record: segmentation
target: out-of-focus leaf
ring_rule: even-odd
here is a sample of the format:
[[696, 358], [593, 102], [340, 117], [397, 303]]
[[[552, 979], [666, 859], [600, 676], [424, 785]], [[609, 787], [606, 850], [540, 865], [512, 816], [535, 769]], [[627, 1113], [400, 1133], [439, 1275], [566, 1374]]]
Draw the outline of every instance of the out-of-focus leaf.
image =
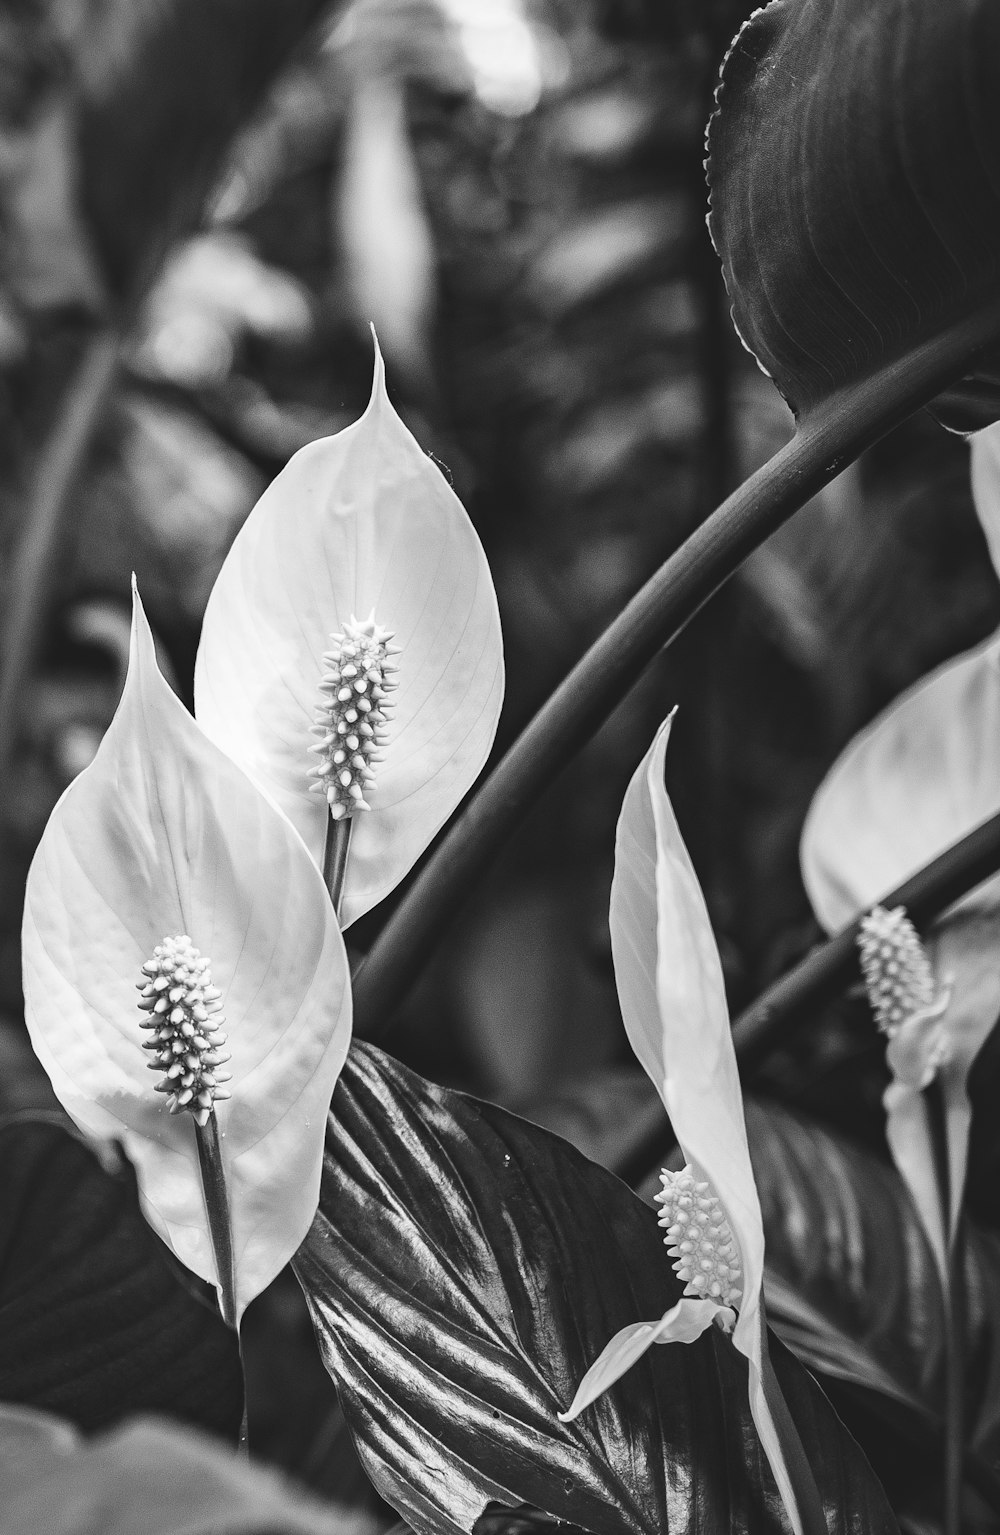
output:
[[355, 81], [348, 104], [342, 167], [334, 205], [334, 221], [345, 261], [347, 289], [360, 327], [374, 323], [391, 363], [399, 367], [415, 388], [426, 387], [431, 377], [430, 330], [435, 300], [435, 254], [407, 123], [402, 82], [388, 74], [362, 73]]
[[[771, 1104], [748, 1103], [747, 1122], [752, 1159], [765, 1222], [767, 1262], [765, 1292], [769, 1322], [796, 1355], [823, 1377], [867, 1388], [916, 1413], [932, 1428], [940, 1422], [944, 1374], [944, 1313], [934, 1257], [902, 1180], [891, 1167], [822, 1128]], [[1000, 1454], [1000, 1244], [995, 1236], [971, 1230], [965, 1259], [968, 1317], [967, 1409], [969, 1442], [991, 1462]]]
[[518, 1112], [532, 1122], [560, 1135], [590, 1159], [610, 1169], [631, 1158], [637, 1144], [643, 1143], [664, 1126], [664, 1110], [655, 1089], [644, 1072], [628, 1066], [608, 1066], [560, 1085], [548, 1093], [517, 1103]]
[[688, 258], [694, 223], [686, 200], [679, 198], [667, 200], [661, 197], [603, 208], [554, 236], [534, 264], [532, 284], [537, 300], [555, 317], [607, 296], [623, 285], [655, 271], [657, 277], [675, 276]]
[[214, 432], [189, 411], [131, 394], [123, 403], [125, 427], [120, 455], [134, 536], [141, 540], [148, 577], [142, 586], [162, 612], [171, 608], [193, 624], [200, 622], [214, 581], [234, 539], [263, 487], [263, 479], [243, 455], [220, 440]]
[[11, 1121], [0, 1127], [0, 1154], [4, 1171], [0, 1184], [0, 1399], [63, 1414], [88, 1431], [107, 1426], [134, 1412], [163, 1412], [235, 1439], [242, 1410], [241, 1372], [235, 1338], [210, 1305], [195, 1299], [178, 1279], [163, 1248], [140, 1214], [133, 1180], [126, 1166], [115, 1176], [104, 1170], [92, 1151], [67, 1129], [53, 1121]]
[[309, 334], [312, 319], [310, 301], [301, 286], [288, 274], [259, 260], [247, 240], [233, 233], [214, 232], [189, 240], [171, 259], [147, 302], [135, 364], [143, 373], [190, 389], [221, 384], [231, 371], [239, 343], [246, 333], [284, 343], [301, 341]]
[[49, 1470], [79, 1445], [81, 1436], [71, 1423], [38, 1409], [0, 1403], [0, 1507], [4, 1507], [13, 1490], [30, 1482]]
[[0, 1494], [3, 1500], [3, 1535], [133, 1535], [140, 1529], [144, 1535], [340, 1535], [342, 1527], [336, 1513], [303, 1495], [270, 1471], [251, 1465], [207, 1440], [161, 1419], [139, 1419], [89, 1442], [73, 1443], [66, 1426], [54, 1418], [48, 1428], [49, 1442], [43, 1456], [40, 1440], [34, 1454], [8, 1455], [8, 1436], [14, 1435], [15, 1449], [23, 1447], [22, 1428], [0, 1409]]
[[81, 197], [110, 281], [117, 290], [128, 291], [149, 278], [167, 247], [195, 224], [235, 129], [247, 118], [293, 48], [328, 7], [318, 0], [179, 0], [94, 0], [88, 4], [62, 8], [63, 24], [72, 61], [80, 124]]
[[99, 313], [105, 301], [103, 282], [77, 204], [77, 177], [74, 112], [68, 93], [48, 92], [28, 122], [19, 130], [8, 129], [0, 138], [0, 203], [4, 218], [5, 274], [18, 301], [27, 309], [36, 311], [72, 307]]
[[[533, 1508], [601, 1535], [639, 1531], [776, 1530], [782, 1523], [780, 1503], [749, 1415], [745, 1365], [728, 1340], [711, 1330], [692, 1345], [656, 1348], [571, 1426], [556, 1419], [599, 1349], [618, 1328], [663, 1311], [680, 1292], [652, 1213], [615, 1179], [545, 1132], [496, 1108], [430, 1085], [370, 1046], [354, 1045], [333, 1100], [320, 1213], [294, 1264], [362, 1456], [378, 1488], [420, 1532], [470, 1531], [489, 1504]], [[823, 1493], [832, 1529], [892, 1530], [893, 1520], [867, 1464], [809, 1378], [776, 1343], [774, 1363]]]
[[[859, 383], [917, 346], [988, 313], [996, 335], [1000, 236], [1000, 189], [992, 165], [1000, 132], [1000, 93], [995, 62], [1000, 48], [1000, 14], [991, 0], [951, 5], [925, 0], [774, 0], [746, 23], [727, 56], [710, 133], [711, 232], [720, 254], [739, 332], [799, 416], [807, 416], [839, 389]], [[962, 431], [985, 425], [1000, 414], [995, 359], [940, 402], [942, 419]]]

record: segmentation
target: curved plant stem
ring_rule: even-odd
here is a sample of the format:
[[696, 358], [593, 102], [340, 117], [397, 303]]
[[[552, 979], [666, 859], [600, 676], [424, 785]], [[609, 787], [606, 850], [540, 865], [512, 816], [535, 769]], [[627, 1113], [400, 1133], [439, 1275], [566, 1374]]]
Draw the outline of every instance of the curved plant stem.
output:
[[863, 450], [969, 370], [976, 356], [1000, 336], [1000, 302], [917, 347], [860, 383], [829, 398], [801, 423], [794, 438], [729, 498], [655, 574], [570, 673], [446, 833], [389, 918], [355, 978], [355, 1025], [365, 1037], [384, 1039], [393, 1014], [471, 888], [543, 789], [607, 718], [654, 655], [675, 636], [753, 550]]
[[328, 818], [324, 850], [323, 875], [338, 922], [340, 921], [342, 901], [353, 821], [351, 817], [346, 816], [339, 820]]
[[122, 340], [120, 330], [111, 327], [93, 335], [77, 365], [47, 439], [41, 449], [33, 481], [28, 491], [19, 540], [6, 577], [7, 602], [0, 653], [0, 783], [5, 779], [13, 755], [23, 688], [35, 659], [48, 614], [72, 493], [78, 484], [97, 431], [102, 422], [117, 379]]

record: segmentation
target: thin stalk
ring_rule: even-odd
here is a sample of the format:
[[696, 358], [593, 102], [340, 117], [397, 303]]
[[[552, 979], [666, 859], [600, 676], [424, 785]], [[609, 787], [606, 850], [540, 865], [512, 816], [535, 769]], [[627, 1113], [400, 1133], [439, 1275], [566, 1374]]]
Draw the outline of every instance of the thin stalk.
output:
[[822, 1501], [813, 1472], [797, 1429], [774, 1371], [769, 1352], [766, 1320], [762, 1299], [760, 1317], [762, 1349], [761, 1353], [763, 1390], [781, 1445], [787, 1470], [798, 1509], [803, 1535], [829, 1535]]
[[[195, 1123], [196, 1138], [204, 1199], [221, 1293], [220, 1302], [223, 1321], [236, 1332], [240, 1348], [241, 1368], [243, 1363], [242, 1342], [239, 1337], [236, 1297], [235, 1268], [228, 1192], [222, 1160], [217, 1118], [213, 1109], [204, 1127]], [[240, 1431], [239, 1449], [242, 1454], [248, 1454], [248, 1431], [246, 1397], [244, 1386], [244, 1407]]]
[[644, 667], [685, 625], [756, 547], [866, 448], [972, 368], [975, 358], [1000, 337], [1000, 301], [825, 401], [801, 422], [794, 438], [726, 500], [648, 582], [566, 678], [448, 830], [387, 921], [355, 978], [355, 1020], [361, 1034], [384, 1039], [394, 1012], [474, 884], [537, 797], [621, 701]]
[[[803, 1020], [840, 995], [858, 977], [857, 940], [860, 918], [811, 952], [733, 1020], [733, 1039], [743, 1079], [749, 1079], [773, 1050], [781, 1046]], [[980, 825], [882, 899], [882, 904], [890, 908], [901, 904], [921, 934], [948, 907], [988, 877], [1000, 871], [1000, 813]], [[612, 1170], [632, 1186], [638, 1186], [670, 1153], [676, 1144], [664, 1115], [658, 1111], [639, 1121], [632, 1141]]]
[[338, 922], [341, 918], [341, 910], [353, 822], [351, 816], [345, 816], [338, 821], [329, 816], [324, 849], [323, 875]]
[[71, 500], [117, 381], [122, 341], [121, 333], [115, 328], [99, 331], [88, 343], [64, 396], [46, 441], [42, 446], [33, 480], [28, 490], [19, 540], [10, 563], [6, 583], [6, 607], [0, 656], [0, 783], [5, 780], [13, 756], [24, 687], [36, 658], [47, 619]]
[[[956, 1242], [948, 1244], [948, 1269], [944, 1296], [945, 1320], [944, 1483], [944, 1535], [960, 1535], [964, 1447], [965, 1322], [964, 1279], [959, 1237], [961, 1233], [956, 1230]], [[961, 1225], [961, 1211], [953, 1210], [955, 1196], [950, 1179], [945, 1107], [940, 1081], [935, 1079], [925, 1091], [924, 1096], [945, 1232], [950, 1233], [954, 1225]]]

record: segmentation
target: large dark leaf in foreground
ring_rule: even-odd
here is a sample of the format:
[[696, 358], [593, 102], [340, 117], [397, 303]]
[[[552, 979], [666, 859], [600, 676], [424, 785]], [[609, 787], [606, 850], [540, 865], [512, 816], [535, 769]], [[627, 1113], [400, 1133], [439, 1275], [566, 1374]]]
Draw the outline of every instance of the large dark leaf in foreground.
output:
[[[940, 1287], [932, 1254], [905, 1187], [894, 1168], [818, 1126], [772, 1105], [747, 1105], [748, 1136], [764, 1217], [767, 1251], [766, 1293], [770, 1323], [797, 1355], [823, 1376], [873, 1391], [922, 1419], [928, 1431], [939, 1434], [944, 1390], [944, 1317]], [[967, 1418], [969, 1443], [991, 1462], [1000, 1457], [1000, 1245], [995, 1237], [973, 1230], [968, 1233], [966, 1272], [968, 1315]]]
[[[740, 32], [724, 65], [718, 111], [710, 126], [711, 226], [741, 334], [797, 413], [807, 417], [841, 387], [859, 385], [916, 347], [981, 317], [980, 343], [997, 342], [1000, 313], [1000, 8], [989, 0], [774, 0]], [[995, 355], [941, 403], [941, 419], [966, 431], [1000, 416], [1000, 369]]]
[[[658, 1347], [571, 1426], [556, 1421], [587, 1366], [620, 1326], [658, 1317], [680, 1292], [653, 1215], [622, 1184], [554, 1136], [499, 1109], [431, 1085], [370, 1046], [354, 1045], [333, 1099], [319, 1214], [294, 1263], [365, 1464], [379, 1489], [420, 1532], [469, 1531], [488, 1504], [527, 1505], [601, 1535], [707, 1530], [776, 1531], [783, 1526], [777, 1495], [748, 1413], [745, 1364], [722, 1335], [712, 1329], [695, 1344]], [[833, 1530], [892, 1530], [892, 1517], [867, 1463], [814, 1383], [776, 1342], [775, 1366], [813, 1463]]]
[[86, 1430], [99, 1428], [136, 1412], [160, 1411], [235, 1438], [242, 1414], [242, 1381], [236, 1339], [217, 1314], [193, 1296], [177, 1277], [165, 1250], [140, 1213], [130, 1168], [115, 1176], [105, 1172], [91, 1150], [56, 1122], [14, 1121], [0, 1130], [0, 1400], [39, 1407], [64, 1415]]

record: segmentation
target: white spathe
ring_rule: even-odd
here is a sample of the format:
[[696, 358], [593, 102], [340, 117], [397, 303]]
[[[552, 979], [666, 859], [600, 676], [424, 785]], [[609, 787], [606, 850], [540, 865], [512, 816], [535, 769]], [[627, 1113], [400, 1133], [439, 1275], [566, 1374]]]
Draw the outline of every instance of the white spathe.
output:
[[321, 863], [329, 815], [322, 797], [310, 792], [311, 744], [325, 653], [347, 619], [374, 616], [400, 647], [388, 740], [368, 799], [372, 810], [355, 816], [341, 911], [346, 927], [388, 894], [409, 870], [477, 778], [493, 742], [503, 696], [502, 638], [495, 594], [484, 550], [460, 501], [393, 409], [386, 393], [381, 355], [377, 349], [371, 402], [359, 422], [298, 452], [265, 492], [233, 544], [208, 602], [195, 674], [196, 717], [212, 739], [278, 803], [299, 830], [317, 863]]
[[351, 998], [346, 954], [320, 874], [292, 825], [205, 735], [169, 688], [157, 668], [151, 635], [136, 593], [128, 675], [120, 706], [91, 765], [67, 788], [50, 818], [28, 875], [23, 931], [24, 986], [28, 1032], [60, 1100], [86, 1135], [120, 1140], [135, 1167], [145, 1217], [182, 1262], [210, 1282], [217, 1282], [200, 1178], [194, 1124], [188, 1112], [170, 1115], [147, 1067], [137, 989], [142, 965], [165, 938], [187, 933], [209, 962], [223, 1001], [232, 1097], [216, 1107], [232, 1219], [238, 1312], [273, 1279], [303, 1240], [317, 1208], [327, 1110], [351, 1037]]
[[742, 1272], [742, 1298], [737, 1318], [729, 1308], [708, 1299], [684, 1297], [657, 1321], [633, 1324], [616, 1335], [588, 1371], [566, 1416], [575, 1416], [656, 1343], [691, 1342], [717, 1320], [749, 1362], [749, 1397], [752, 1416], [796, 1535], [802, 1526], [775, 1424], [765, 1396], [762, 1368], [764, 1332], [761, 1304], [764, 1257], [762, 1217], [748, 1149], [742, 1099], [720, 961], [703, 895], [678, 827], [664, 784], [664, 763], [673, 715], [662, 725], [628, 786], [618, 824], [610, 919], [614, 966], [624, 1025], [635, 1054], [660, 1093], [686, 1161], [696, 1179], [707, 1181], [722, 1207], [739, 1250]]
[[[982, 644], [939, 667], [899, 697], [849, 743], [815, 793], [803, 830], [800, 852], [803, 881], [818, 920], [831, 934], [880, 902], [916, 872], [1000, 810], [1000, 630]], [[966, 1170], [971, 1111], [966, 1088], [970, 1067], [1000, 1013], [1000, 969], [994, 957], [1000, 934], [1000, 877], [987, 880], [939, 918], [924, 940], [939, 987], [951, 994], [941, 1022], [951, 1053], [938, 1072], [944, 1101], [952, 1206], [950, 1223], [942, 1211], [919, 1066], [902, 1056], [902, 1040], [887, 1055], [895, 1077], [884, 1098], [889, 1146], [912, 1195], [944, 1282]], [[1000, 423], [979, 433], [970, 441], [973, 499], [995, 564], [1000, 556]], [[919, 1030], [929, 1049], [934, 1043], [933, 1031]]]

